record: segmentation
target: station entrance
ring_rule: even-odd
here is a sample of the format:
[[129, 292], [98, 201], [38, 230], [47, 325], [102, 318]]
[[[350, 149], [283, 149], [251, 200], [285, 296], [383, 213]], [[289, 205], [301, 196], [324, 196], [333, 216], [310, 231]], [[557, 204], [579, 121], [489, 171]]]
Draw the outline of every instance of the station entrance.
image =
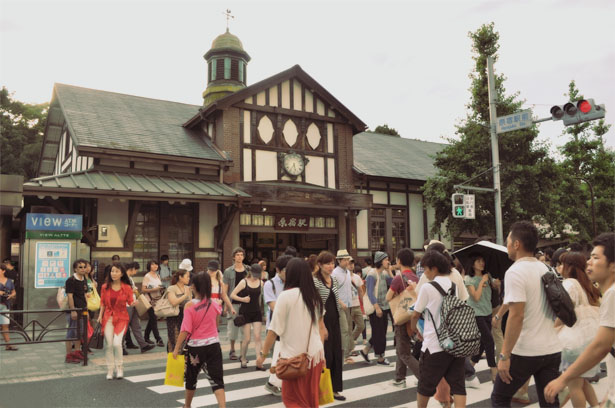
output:
[[279, 256], [282, 256], [287, 246], [292, 246], [296, 248], [299, 256], [303, 257], [307, 257], [312, 254], [318, 255], [321, 251], [326, 250], [335, 253], [337, 245], [337, 234], [301, 233], [252, 232], [240, 232], [240, 245], [246, 252], [245, 262], [250, 263], [256, 258], [261, 259], [266, 258], [268, 262], [268, 269], [272, 277], [275, 272], [275, 262]]

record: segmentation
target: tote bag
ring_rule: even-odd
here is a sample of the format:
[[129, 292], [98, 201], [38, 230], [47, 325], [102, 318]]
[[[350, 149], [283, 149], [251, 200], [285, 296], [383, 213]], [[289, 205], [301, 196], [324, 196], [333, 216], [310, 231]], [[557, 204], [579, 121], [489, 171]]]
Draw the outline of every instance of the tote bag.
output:
[[330, 370], [329, 368], [324, 368], [322, 373], [321, 373], [319, 385], [319, 405], [325, 405], [334, 402], [334, 400]]
[[100, 308], [100, 304], [101, 300], [97, 290], [96, 288], [92, 288], [92, 291], [86, 294], [87, 303], [87, 307], [89, 311], [93, 311], [94, 312], [99, 310]]
[[167, 360], [164, 385], [180, 387], [184, 387], [184, 355], [177, 355], [177, 359], [173, 359], [173, 353], [168, 353]]
[[156, 316], [160, 318], [165, 317], [175, 317], [179, 315], [180, 309], [179, 305], [173, 306], [168, 299], [168, 291], [166, 291], [162, 297], [162, 298], [157, 301], [154, 307], [154, 312]]

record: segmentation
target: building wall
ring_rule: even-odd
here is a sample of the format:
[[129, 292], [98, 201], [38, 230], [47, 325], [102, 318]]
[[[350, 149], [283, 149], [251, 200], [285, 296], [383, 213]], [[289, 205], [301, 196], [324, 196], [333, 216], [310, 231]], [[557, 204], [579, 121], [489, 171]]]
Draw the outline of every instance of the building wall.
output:
[[126, 232], [128, 228], [129, 216], [129, 202], [127, 201], [122, 202], [118, 200], [114, 200], [110, 201], [106, 199], [98, 199], [97, 212], [97, 219], [98, 225], [108, 225], [108, 239], [105, 241], [97, 240], [97, 248], [103, 248], [107, 247], [112, 248], [122, 248], [124, 245], [124, 240]]

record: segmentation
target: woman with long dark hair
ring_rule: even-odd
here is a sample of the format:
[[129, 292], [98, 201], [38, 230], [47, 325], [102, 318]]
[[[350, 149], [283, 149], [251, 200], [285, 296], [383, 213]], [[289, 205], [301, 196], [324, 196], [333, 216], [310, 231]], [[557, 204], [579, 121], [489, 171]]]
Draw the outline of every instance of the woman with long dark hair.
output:
[[324, 319], [324, 324], [328, 333], [328, 338], [324, 343], [324, 349], [327, 368], [330, 368], [333, 390], [335, 399], [342, 401], [346, 399], [340, 393], [343, 389], [342, 373], [344, 358], [342, 347], [341, 327], [339, 319], [342, 312], [338, 291], [339, 288], [337, 280], [331, 276], [335, 266], [335, 256], [331, 253], [327, 251], [323, 251], [318, 255], [317, 262], [319, 269], [313, 279], [315, 286], [321, 297], [325, 312]]
[[125, 269], [123, 265], [118, 263], [112, 265], [111, 270], [106, 280], [101, 289], [101, 304], [98, 322], [102, 324], [104, 332], [106, 347], [105, 354], [107, 366], [107, 380], [113, 379], [115, 369], [116, 378], [120, 379], [123, 378], [123, 359], [122, 340], [128, 326], [129, 317], [127, 307], [134, 303], [134, 299], [131, 285]]
[[161, 279], [158, 273], [159, 265], [157, 261], [151, 260], [146, 265], [147, 272], [144, 277], [142, 283], [142, 293], [146, 294], [152, 307], [148, 309], [148, 322], [145, 331], [145, 341], [150, 344], [155, 344], [150, 339], [150, 333], [153, 333], [156, 340], [156, 345], [160, 347], [164, 347], [163, 341], [159, 333], [157, 322], [157, 318], [154, 312], [154, 307], [157, 301], [162, 297], [162, 293], [164, 289]]
[[481, 335], [479, 352], [470, 358], [474, 365], [480, 361], [480, 358], [484, 350], [486, 355], [488, 365], [491, 371], [491, 380], [494, 381], [497, 374], [497, 368], [495, 358], [495, 345], [493, 336], [491, 331], [492, 325], [492, 293], [491, 280], [489, 274], [485, 269], [485, 260], [481, 254], [471, 254], [465, 267], [466, 274], [464, 279], [464, 283], [467, 288], [470, 295], [467, 302], [473, 309], [475, 313], [475, 318]]
[[262, 365], [277, 337], [280, 336], [280, 358], [291, 358], [307, 351], [309, 362], [309, 369], [306, 376], [292, 380], [283, 380], [282, 391], [282, 401], [286, 407], [318, 407], [319, 401], [319, 384], [324, 358], [323, 342], [326, 338], [327, 334], [322, 316], [323, 312], [322, 300], [314, 284], [310, 268], [307, 262], [299, 258], [293, 258], [287, 263], [286, 270], [285, 290], [278, 297], [264, 344], [257, 360], [257, 365]]
[[[561, 329], [557, 334], [563, 346], [561, 358], [560, 371], [564, 371], [570, 366], [593, 339], [596, 335], [599, 324], [599, 301], [600, 291], [592, 285], [586, 273], [586, 259], [584, 255], [578, 252], [566, 252], [558, 258], [562, 266], [563, 286], [569, 294], [575, 306], [575, 313], [577, 317], [577, 321], [573, 327], [562, 326], [561, 322], [557, 322], [556, 326], [560, 325]], [[587, 379], [599, 374], [599, 366], [595, 366], [580, 377], [568, 382], [573, 407], [584, 407], [588, 403], [592, 406], [598, 406], [598, 401], [594, 389]]]
[[196, 388], [198, 375], [202, 368], [206, 367], [209, 380], [219, 407], [226, 407], [223, 373], [222, 355], [216, 321], [217, 316], [221, 313], [222, 308], [218, 303], [211, 301], [211, 279], [207, 273], [201, 272], [194, 275], [193, 282], [196, 299], [191, 302], [193, 306], [185, 308], [181, 330], [173, 351], [173, 358], [177, 358], [183, 343], [188, 337], [185, 370], [185, 407], [190, 407]]
[[172, 306], [179, 306], [179, 312], [178, 316], [171, 316], [166, 318], [168, 335], [168, 345], [167, 349], [170, 353], [174, 350], [176, 341], [179, 335], [184, 313], [184, 307], [192, 298], [191, 286], [188, 286], [190, 279], [190, 272], [184, 269], [179, 269], [172, 274], [171, 281], [171, 286], [167, 289], [168, 299]]

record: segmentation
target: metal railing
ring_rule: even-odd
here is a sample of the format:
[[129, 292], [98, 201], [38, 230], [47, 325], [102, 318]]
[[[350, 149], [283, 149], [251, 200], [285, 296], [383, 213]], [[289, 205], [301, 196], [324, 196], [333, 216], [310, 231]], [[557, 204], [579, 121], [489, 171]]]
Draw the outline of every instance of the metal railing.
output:
[[[15, 334], [20, 336], [24, 340], [20, 342], [0, 342], [0, 347], [16, 345], [39, 344], [72, 341], [81, 341], [81, 350], [84, 356], [83, 365], [87, 367], [88, 357], [88, 339], [87, 328], [89, 316], [87, 308], [80, 309], [75, 307], [74, 309], [55, 309], [33, 310], [22, 310], [2, 311], [0, 314], [8, 318], [12, 324], [13, 328], [8, 331], [9, 334]], [[51, 326], [60, 318], [73, 311], [78, 313], [76, 332], [76, 337], [66, 337], [59, 339], [44, 340], [45, 336], [54, 332], [67, 332], [70, 328], [52, 328]], [[11, 315], [25, 315], [28, 314], [44, 314], [51, 315], [51, 320], [46, 324], [41, 323], [40, 321], [35, 319], [30, 321], [24, 326], [15, 320]], [[79, 337], [80, 333], [83, 336]]]

